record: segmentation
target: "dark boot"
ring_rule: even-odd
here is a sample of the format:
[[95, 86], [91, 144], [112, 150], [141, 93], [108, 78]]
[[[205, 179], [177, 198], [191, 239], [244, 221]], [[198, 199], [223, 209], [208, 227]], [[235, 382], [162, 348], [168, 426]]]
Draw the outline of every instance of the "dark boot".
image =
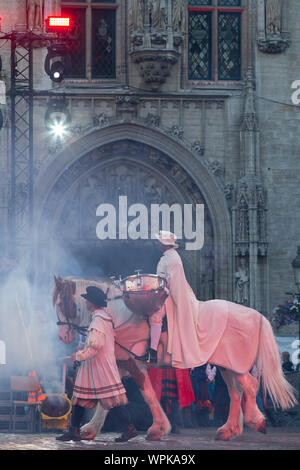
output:
[[56, 440], [61, 441], [79, 441], [81, 440], [80, 433], [80, 426], [83, 416], [85, 410], [86, 409], [78, 405], [74, 405], [72, 409], [71, 419], [70, 426], [69, 430], [65, 432], [60, 436], [57, 437]]
[[191, 428], [195, 427], [192, 422], [192, 412], [191, 407], [188, 406], [183, 408], [182, 411], [183, 420], [184, 428]]
[[68, 431], [65, 432], [61, 435], [57, 437], [56, 438], [57, 441], [79, 441], [81, 440], [80, 433], [80, 428], [70, 427]]
[[171, 415], [169, 419], [171, 426], [171, 433], [175, 434], [179, 434], [180, 432], [180, 426], [179, 424], [180, 420], [179, 407], [179, 403], [178, 399], [172, 399], [171, 404]]
[[148, 363], [152, 363], [156, 364], [158, 362], [157, 359], [157, 351], [151, 348], [150, 348], [149, 352], [149, 356], [147, 361]]
[[138, 434], [135, 428], [131, 423], [126, 430], [121, 434], [121, 436], [115, 439], [115, 442], [126, 442], [131, 439], [137, 436]]
[[266, 408], [265, 410], [264, 408], [265, 415], [266, 413], [267, 418], [270, 422], [273, 427], [277, 427], [278, 425], [277, 421], [276, 416], [273, 409], [271, 408]]
[[130, 413], [129, 412], [126, 406], [119, 406], [114, 409], [117, 415], [117, 417], [119, 421], [121, 430], [123, 431], [120, 437], [116, 438], [114, 442], [126, 442], [131, 439], [137, 436], [138, 434], [132, 422]]

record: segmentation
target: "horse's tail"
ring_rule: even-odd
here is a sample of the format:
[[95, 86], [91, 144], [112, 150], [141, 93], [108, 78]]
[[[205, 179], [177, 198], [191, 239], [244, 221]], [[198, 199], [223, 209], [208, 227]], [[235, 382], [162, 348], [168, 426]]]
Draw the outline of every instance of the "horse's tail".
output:
[[279, 351], [273, 332], [270, 322], [266, 318], [262, 316], [262, 320], [260, 336], [260, 340], [258, 354], [256, 361], [259, 377], [262, 383], [264, 394], [270, 397], [275, 407], [280, 407], [283, 409], [287, 409], [296, 405], [297, 404], [297, 400], [295, 396], [295, 390], [285, 378], [283, 372], [281, 364]]

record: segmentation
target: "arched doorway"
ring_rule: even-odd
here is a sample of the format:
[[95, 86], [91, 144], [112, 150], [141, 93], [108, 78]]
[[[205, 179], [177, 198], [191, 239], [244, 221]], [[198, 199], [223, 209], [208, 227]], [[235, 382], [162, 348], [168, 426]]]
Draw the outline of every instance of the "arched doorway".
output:
[[[127, 195], [128, 205], [139, 203], [148, 207], [152, 204], [205, 204], [205, 243], [200, 251], [180, 251], [188, 280], [199, 298], [206, 299], [216, 297], [230, 298], [230, 280], [228, 276], [230, 268], [230, 222], [224, 209], [219, 203], [218, 198], [223, 203], [219, 190], [204, 166], [197, 164], [197, 172], [189, 171], [187, 160], [196, 159], [168, 137], [164, 143], [164, 136], [160, 135], [153, 139], [153, 130], [143, 130], [143, 135], [139, 134], [141, 126], [121, 125], [120, 133], [108, 131], [109, 135], [107, 139], [102, 135], [102, 146], [99, 141], [99, 133], [89, 140], [90, 149], [93, 141], [93, 148], [85, 153], [83, 148], [80, 156], [76, 158], [69, 152], [69, 162], [58, 175], [56, 170], [55, 183], [51, 185], [40, 211], [39, 220], [41, 229], [39, 235], [40, 247], [50, 242], [52, 247], [49, 252], [58, 254], [50, 257], [50, 263], [45, 261], [45, 266], [50, 267], [51, 271], [61, 275], [108, 276], [122, 277], [134, 273], [134, 269], [140, 269], [144, 272], [154, 272], [160, 255], [156, 250], [151, 240], [98, 240], [96, 234], [97, 217], [96, 208], [103, 203], [117, 205], [119, 196]], [[201, 185], [197, 184], [197, 179], [203, 180], [204, 192]], [[220, 220], [215, 216], [217, 212], [220, 216]], [[128, 133], [128, 126], [133, 128]]]

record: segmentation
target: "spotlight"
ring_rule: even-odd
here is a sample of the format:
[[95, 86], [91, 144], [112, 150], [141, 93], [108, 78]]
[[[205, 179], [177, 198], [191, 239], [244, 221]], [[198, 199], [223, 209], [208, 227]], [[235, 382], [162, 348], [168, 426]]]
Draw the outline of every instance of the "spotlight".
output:
[[50, 78], [53, 82], [59, 83], [60, 82], [64, 79], [65, 67], [63, 63], [59, 61], [56, 61], [51, 65], [49, 74]]
[[45, 116], [45, 121], [46, 127], [50, 132], [53, 136], [59, 139], [63, 139], [66, 135], [68, 131], [69, 126], [71, 122], [71, 116], [67, 107], [68, 105], [66, 98], [64, 97], [59, 98], [55, 97], [50, 99], [47, 106], [47, 110]]
[[[71, 61], [69, 54], [69, 50], [66, 44], [54, 44], [49, 46], [47, 55], [45, 59], [44, 67], [45, 71], [52, 81], [59, 83], [63, 80], [65, 75], [68, 71], [70, 69]], [[53, 61], [56, 57], [58, 60]]]
[[66, 122], [59, 120], [61, 119], [55, 119], [51, 125], [49, 127], [50, 132], [52, 133], [54, 137], [61, 139], [63, 139], [66, 135], [68, 132], [68, 126], [64, 123]]

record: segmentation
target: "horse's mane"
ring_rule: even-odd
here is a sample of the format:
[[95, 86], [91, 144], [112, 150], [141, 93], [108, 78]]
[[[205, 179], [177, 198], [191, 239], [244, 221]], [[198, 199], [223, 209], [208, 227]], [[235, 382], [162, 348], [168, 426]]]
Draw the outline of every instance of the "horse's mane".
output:
[[74, 302], [73, 297], [76, 291], [76, 283], [72, 279], [68, 279], [62, 280], [64, 279], [60, 278], [55, 278], [55, 286], [53, 291], [52, 300], [54, 306], [57, 302], [58, 296], [60, 293], [60, 300], [63, 305], [64, 311], [68, 311], [68, 317], [73, 320], [76, 316], [76, 306]]

